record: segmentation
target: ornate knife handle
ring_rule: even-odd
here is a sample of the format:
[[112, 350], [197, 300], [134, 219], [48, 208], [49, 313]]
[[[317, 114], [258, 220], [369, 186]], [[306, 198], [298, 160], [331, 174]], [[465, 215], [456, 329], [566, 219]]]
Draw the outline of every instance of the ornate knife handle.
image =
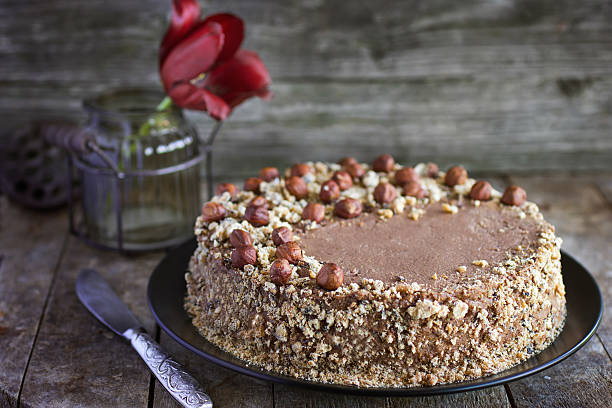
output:
[[149, 335], [146, 332], [129, 329], [123, 335], [130, 340], [131, 344], [141, 357], [159, 381], [166, 389], [183, 407], [190, 408], [213, 408], [212, 401], [195, 378], [190, 374], [176, 361]]

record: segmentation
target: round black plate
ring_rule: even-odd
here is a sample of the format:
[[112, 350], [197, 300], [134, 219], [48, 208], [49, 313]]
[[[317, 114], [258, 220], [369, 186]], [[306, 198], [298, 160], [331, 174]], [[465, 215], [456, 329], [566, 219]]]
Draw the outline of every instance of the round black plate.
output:
[[186, 286], [184, 276], [190, 258], [196, 247], [196, 241], [192, 240], [170, 251], [153, 272], [149, 281], [147, 294], [150, 309], [162, 329], [183, 346], [195, 353], [217, 364], [247, 375], [270, 381], [327, 391], [354, 394], [388, 396], [418, 396], [442, 394], [472, 390], [492, 386], [519, 379], [538, 372], [560, 362], [581, 348], [594, 333], [600, 321], [602, 313], [602, 297], [597, 284], [587, 270], [569, 255], [562, 253], [562, 267], [566, 292], [568, 314], [564, 329], [558, 337], [547, 349], [516, 366], [500, 373], [464, 382], [424, 387], [398, 388], [362, 388], [354, 386], [327, 384], [303, 380], [260, 369], [234, 357], [220, 349], [199, 335], [183, 307]]

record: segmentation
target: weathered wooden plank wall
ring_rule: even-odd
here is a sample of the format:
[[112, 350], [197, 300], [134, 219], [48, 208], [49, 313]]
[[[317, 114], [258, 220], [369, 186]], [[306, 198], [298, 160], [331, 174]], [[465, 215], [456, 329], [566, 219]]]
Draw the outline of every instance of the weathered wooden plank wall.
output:
[[[602, 0], [427, 1], [261, 0], [204, 1], [205, 12], [230, 11], [243, 16], [247, 23], [247, 47], [257, 51], [270, 69], [276, 96], [272, 102], [250, 101], [238, 108], [224, 128], [217, 145], [216, 169], [222, 178], [251, 174], [265, 164], [285, 165], [303, 159], [335, 159], [348, 153], [368, 161], [381, 151], [390, 151], [403, 161], [436, 160], [444, 166], [458, 161], [474, 169], [490, 171], [573, 170], [612, 169], [612, 2]], [[118, 0], [3, 0], [0, 4], [0, 130], [33, 118], [62, 116], [81, 119], [80, 99], [110, 87], [129, 86], [159, 87], [156, 68], [156, 49], [166, 24], [169, 1], [157, 0], [128, 1]], [[202, 114], [191, 115], [203, 130], [208, 121]]]

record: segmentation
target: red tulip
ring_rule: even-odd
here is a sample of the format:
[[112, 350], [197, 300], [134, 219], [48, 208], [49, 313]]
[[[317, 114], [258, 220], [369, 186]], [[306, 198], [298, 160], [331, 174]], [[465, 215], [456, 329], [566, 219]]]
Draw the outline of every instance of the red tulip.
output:
[[159, 56], [160, 60], [160, 74], [165, 90], [176, 105], [186, 108], [205, 111], [218, 120], [223, 120], [231, 113], [232, 109], [250, 97], [256, 96], [267, 98], [271, 96], [269, 89], [270, 77], [266, 67], [257, 55], [251, 51], [239, 49], [244, 36], [244, 24], [240, 18], [228, 13], [211, 15], [199, 22], [200, 8], [197, 0], [173, 0], [173, 9], [171, 23], [161, 43]]

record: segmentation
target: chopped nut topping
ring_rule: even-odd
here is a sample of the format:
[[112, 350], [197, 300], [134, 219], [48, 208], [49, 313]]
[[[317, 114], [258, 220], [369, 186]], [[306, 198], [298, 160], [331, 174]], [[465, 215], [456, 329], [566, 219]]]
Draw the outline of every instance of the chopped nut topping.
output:
[[392, 210], [388, 209], [378, 209], [377, 212], [381, 219], [387, 219], [391, 218], [394, 214]]
[[442, 206], [443, 211], [447, 213], [454, 214], [458, 212], [458, 207], [455, 205], [450, 204], [446, 203], [443, 203]]
[[413, 207], [410, 212], [409, 215], [410, 218], [416, 221], [422, 217], [424, 213], [424, 210], [422, 209]]

